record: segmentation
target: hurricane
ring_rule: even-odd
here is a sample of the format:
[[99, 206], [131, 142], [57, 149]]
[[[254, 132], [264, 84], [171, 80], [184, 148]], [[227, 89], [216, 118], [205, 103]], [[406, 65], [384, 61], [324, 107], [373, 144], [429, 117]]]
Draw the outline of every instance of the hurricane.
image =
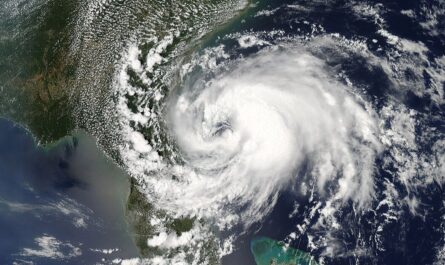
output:
[[[396, 75], [395, 69], [406, 66], [404, 61], [393, 68], [387, 61], [375, 56], [362, 42], [347, 39], [337, 34], [325, 34], [323, 29], [315, 27], [310, 37], [288, 37], [281, 31], [235, 34], [227, 36], [220, 44], [204, 48], [169, 70], [171, 79], [166, 80], [172, 89], [167, 93], [154, 89], [147, 98], [146, 92], [131, 84], [130, 70], [139, 73], [142, 81], [150, 83], [143, 69], [149, 72], [164, 59], [157, 55], [170, 48], [171, 40], [167, 39], [152, 49], [145, 62], [139, 63], [140, 51], [130, 45], [115, 81], [118, 94], [127, 93], [134, 96], [121, 96], [118, 108], [123, 115], [121, 126], [126, 143], [120, 151], [126, 164], [139, 183], [142, 193], [159, 209], [176, 218], [191, 218], [198, 221], [192, 230], [179, 236], [163, 225], [163, 214], [150, 218], [158, 233], [148, 240], [149, 246], [172, 250], [178, 247], [195, 246], [190, 249], [200, 249], [200, 245], [217, 235], [216, 253], [220, 258], [233, 252], [238, 238], [259, 228], [273, 212], [282, 196], [290, 192], [296, 201], [303, 200], [312, 206], [302, 211], [296, 203], [288, 218], [296, 218], [299, 211], [302, 219], [294, 232], [289, 232], [285, 240], [290, 244], [305, 233], [312, 249], [321, 249], [324, 256], [331, 257], [345, 252], [343, 231], [352, 224], [342, 217], [343, 212], [351, 210], [360, 217], [389, 206], [383, 222], [389, 223], [398, 214], [397, 207], [408, 207], [414, 213], [418, 208], [416, 199], [408, 199], [400, 204], [396, 201], [401, 195], [394, 191], [393, 183], [381, 180], [382, 172], [397, 169], [401, 186], [413, 191], [429, 185], [435, 179], [440, 182], [440, 171], [434, 171], [434, 163], [425, 163], [422, 169], [432, 173], [429, 182], [417, 182], [414, 163], [428, 157], [409, 157], [395, 142], [418, 151], [421, 145], [411, 141], [415, 128], [401, 125], [408, 121], [412, 124], [414, 113], [398, 105], [398, 97], [379, 100], [379, 86], [390, 86], [396, 90], [411, 89], [404, 78]], [[408, 45], [399, 47], [408, 54], [405, 60], [413, 64], [425, 58], [421, 55], [412, 54], [412, 50], [420, 47]], [[366, 83], [377, 75], [384, 75], [388, 83], [378, 83], [373, 91]], [[355, 64], [341, 68], [352, 57], [366, 62], [363, 67]], [[364, 74], [352, 80], [357, 66]], [[137, 102], [137, 111], [132, 110], [132, 102]], [[166, 258], [166, 263], [176, 259]]]
[[[23, 122], [39, 143], [52, 142], [79, 130], [95, 139], [78, 146], [97, 145], [113, 166], [93, 188], [81, 181], [77, 182], [67, 174], [68, 183], [55, 197], [69, 196], [74, 185], [94, 198], [110, 193], [123, 203], [119, 205], [107, 197], [102, 198], [104, 208], [117, 210], [113, 218], [105, 218], [114, 230], [114, 219], [122, 226], [119, 231], [102, 238], [107, 246], [95, 245], [96, 241], [65, 237], [65, 229], [41, 231], [28, 240], [29, 245], [19, 247], [6, 263], [16, 262], [17, 257], [39, 263], [35, 254], [44, 249], [43, 237], [55, 251], [65, 245], [77, 248], [95, 264], [203, 265], [326, 264], [444, 264], [445, 260], [445, 53], [445, 6], [442, 0], [386, 1], [226, 0], [147, 1], [131, 0], [67, 0], [68, 6], [53, 0], [34, 0], [25, 5], [8, 0], [0, 10], [0, 20], [5, 36], [0, 42], [2, 63], [8, 71], [0, 75], [0, 115]], [[70, 235], [81, 229], [93, 239], [103, 231], [102, 221], [91, 217], [99, 203], [91, 199], [92, 208], [76, 219]], [[49, 158], [55, 171], [85, 172], [94, 167], [71, 164], [62, 159]], [[106, 176], [110, 170], [124, 177], [115, 187], [123, 194], [109, 190]], [[82, 255], [67, 254], [55, 256], [54, 262], [85, 263]], [[7, 207], [26, 205], [1, 197]], [[78, 142], [73, 140], [66, 153], [74, 153]], [[44, 209], [59, 212], [52, 201]], [[85, 165], [95, 162], [85, 156]], [[31, 189], [25, 183], [20, 188], [27, 191]]]
[[[254, 56], [234, 62], [224, 70], [211, 69], [207, 71], [219, 72], [207, 80], [203, 72], [197, 77], [193, 74], [170, 100], [167, 110], [169, 128], [184, 159], [184, 165], [172, 167], [180, 182], [174, 185], [165, 183], [153, 185], [161, 196], [161, 204], [178, 211], [183, 211], [187, 214], [196, 214], [230, 223], [238, 221], [247, 224], [260, 220], [273, 207], [280, 190], [293, 182], [303, 181], [306, 174], [315, 179], [318, 189], [323, 193], [326, 186], [334, 186], [331, 196], [341, 200], [352, 199], [360, 205], [366, 204], [373, 196], [373, 163], [381, 148], [377, 135], [376, 117], [372, 110], [366, 109], [366, 103], [353, 95], [348, 88], [332, 78], [322, 61], [304, 51], [287, 48], [283, 50], [268, 50]], [[302, 173], [303, 164], [311, 169]]]

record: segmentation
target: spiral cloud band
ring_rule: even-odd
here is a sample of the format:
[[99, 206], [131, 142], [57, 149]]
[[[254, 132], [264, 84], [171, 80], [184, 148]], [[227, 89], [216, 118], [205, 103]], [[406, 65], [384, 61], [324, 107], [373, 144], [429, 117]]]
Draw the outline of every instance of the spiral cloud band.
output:
[[[169, 126], [184, 159], [184, 164], [171, 167], [175, 180], [168, 178], [152, 180], [156, 182], [157, 201], [165, 208], [181, 214], [196, 215], [216, 220], [219, 225], [224, 227], [239, 223], [248, 225], [266, 215], [273, 206], [280, 191], [290, 184], [300, 181], [297, 176], [302, 164], [309, 165], [309, 170], [303, 174], [313, 181], [321, 193], [335, 200], [352, 200], [359, 205], [366, 204], [373, 195], [373, 166], [380, 149], [376, 121], [373, 114], [363, 101], [353, 95], [350, 88], [335, 81], [322, 61], [305, 51], [293, 49], [281, 51], [268, 50], [247, 58], [236, 61], [229, 69], [207, 80], [199, 78], [182, 88], [178, 95], [171, 98], [167, 113]], [[324, 191], [327, 185], [334, 187], [329, 193]]]

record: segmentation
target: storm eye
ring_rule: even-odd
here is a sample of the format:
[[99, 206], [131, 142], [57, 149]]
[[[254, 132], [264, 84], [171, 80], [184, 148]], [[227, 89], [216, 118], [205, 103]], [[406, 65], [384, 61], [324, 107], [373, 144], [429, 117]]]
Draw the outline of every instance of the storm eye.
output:
[[227, 132], [233, 132], [232, 127], [229, 121], [221, 121], [223, 122], [218, 122], [214, 127], [212, 134], [212, 136], [217, 137], [224, 135]]

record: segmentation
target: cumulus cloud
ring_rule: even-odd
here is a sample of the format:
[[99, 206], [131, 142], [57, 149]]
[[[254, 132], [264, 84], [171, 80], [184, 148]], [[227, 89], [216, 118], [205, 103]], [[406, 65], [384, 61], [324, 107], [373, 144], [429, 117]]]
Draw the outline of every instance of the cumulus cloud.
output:
[[81, 249], [75, 246], [68, 242], [63, 242], [56, 239], [55, 237], [47, 235], [43, 235], [43, 236], [35, 238], [35, 242], [37, 245], [37, 249], [27, 248], [23, 248], [20, 254], [21, 256], [32, 257], [38, 257], [54, 259], [69, 259], [75, 257], [80, 256], [82, 253]]
[[73, 225], [79, 228], [87, 228], [87, 220], [89, 220], [88, 214], [92, 211], [91, 210], [72, 199], [68, 198], [62, 199], [58, 201], [45, 204], [33, 204], [10, 201], [0, 198], [0, 205], [5, 205], [10, 211], [18, 213], [32, 213], [37, 216], [43, 215], [48, 215], [59, 214], [73, 217]]
[[201, 90], [194, 83], [182, 90], [182, 94], [171, 100], [169, 108], [169, 126], [182, 153], [185, 164], [171, 167], [170, 171], [177, 178], [147, 178], [157, 197], [158, 205], [181, 214], [199, 215], [214, 219], [223, 227], [241, 222], [247, 226], [267, 214], [273, 206], [279, 192], [296, 178], [296, 173], [304, 163], [309, 162], [311, 169], [307, 174], [315, 179], [322, 194], [327, 184], [335, 186], [335, 199], [342, 200], [350, 199], [360, 205], [366, 204], [373, 196], [374, 189], [373, 174], [374, 160], [381, 148], [377, 135], [377, 129], [374, 114], [359, 100], [348, 92], [348, 88], [338, 83], [328, 74], [322, 61], [302, 50], [298, 51], [281, 51], [266, 50], [256, 56], [235, 62], [233, 68], [209, 81], [199, 80], [205, 83]]

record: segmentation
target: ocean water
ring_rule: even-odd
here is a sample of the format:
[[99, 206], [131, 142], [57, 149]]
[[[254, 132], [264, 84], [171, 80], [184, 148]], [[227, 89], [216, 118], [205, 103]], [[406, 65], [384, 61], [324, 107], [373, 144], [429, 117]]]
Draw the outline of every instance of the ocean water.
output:
[[128, 176], [108, 159], [104, 155], [97, 147], [94, 139], [80, 131], [68, 136], [49, 146], [43, 147], [37, 144], [31, 134], [21, 126], [5, 119], [0, 119], [0, 213], [0, 263], [5, 264], [33, 262], [37, 264], [73, 264], [91, 264], [101, 261], [109, 261], [115, 258], [135, 257], [138, 253], [131, 236], [132, 233], [125, 220], [126, 201], [128, 196], [130, 185]]
[[[444, 73], [445, 69], [444, 5], [442, 0], [398, 1], [265, 1], [252, 2], [234, 18], [236, 1], [220, 5], [207, 0], [195, 7], [195, 0], [158, 5], [157, 1], [90, 1], [84, 2], [67, 28], [76, 41], [69, 46], [75, 58], [81, 58], [76, 72], [67, 71], [75, 85], [60, 90], [73, 92], [74, 113], [64, 114], [55, 107], [47, 114], [47, 107], [56, 102], [66, 112], [66, 105], [57, 99], [42, 105], [45, 111], [31, 111], [31, 125], [36, 133], [57, 139], [73, 126], [87, 128], [134, 178], [132, 184], [157, 211], [146, 211], [140, 226], [141, 241], [163, 250], [148, 254], [144, 264], [153, 264], [152, 258], [169, 265], [178, 261], [203, 264], [206, 258], [216, 256], [214, 242], [231, 250], [222, 259], [222, 265], [257, 265], [281, 253], [277, 246], [285, 243], [295, 250], [310, 254], [323, 264], [443, 264], [445, 259], [445, 173]], [[128, 176], [108, 160], [96, 147], [96, 140], [80, 131], [47, 147], [40, 147], [23, 128], [3, 119], [0, 124], [0, 239], [1, 263], [33, 261], [38, 264], [71, 264], [108, 263], [138, 256], [130, 228], [125, 221], [126, 200], [130, 186]], [[277, 148], [259, 150], [261, 162], [242, 152], [227, 153], [253, 162], [247, 166], [259, 175], [242, 174], [241, 166], [225, 175], [201, 158], [215, 158], [214, 153], [193, 153], [202, 146], [191, 138], [172, 130], [182, 127], [184, 119], [169, 120], [165, 112], [181, 112], [170, 98], [176, 95], [188, 97], [191, 106], [195, 95], [210, 108], [204, 113], [218, 136], [249, 132], [246, 139]], [[20, 11], [19, 16], [0, 24], [14, 39], [0, 55], [8, 59], [9, 68], [0, 87], [0, 112], [12, 117], [21, 116], [25, 106], [14, 95], [18, 91], [29, 97], [35, 90], [45, 95], [47, 86], [37, 87], [30, 80], [40, 80], [41, 71], [20, 77], [21, 64], [11, 55], [21, 41], [35, 47], [36, 41], [27, 42], [28, 33], [43, 36], [28, 23], [17, 23], [28, 14]], [[257, 106], [258, 98], [272, 106], [269, 117], [277, 117], [299, 105], [297, 100], [291, 104], [277, 94], [278, 87], [265, 77], [296, 93], [294, 98], [304, 101], [317, 116], [288, 115], [298, 128], [312, 130], [295, 141], [312, 150], [283, 153], [293, 144], [274, 141], [283, 132], [298, 136], [300, 131], [278, 126], [257, 126], [266, 115], [254, 115], [240, 124], [230, 123], [243, 115], [246, 106]], [[352, 111], [333, 107], [331, 112], [322, 111], [329, 101], [324, 94], [315, 97], [303, 90], [306, 79], [314, 88], [321, 84], [341, 103], [346, 93], [355, 104]], [[251, 249], [263, 235], [269, 237], [271, 243], [266, 260], [256, 261]], [[285, 159], [296, 155], [302, 158], [297, 168], [285, 167], [271, 178], [262, 175], [264, 166], [272, 172]], [[171, 218], [180, 216], [202, 221], [179, 233], [171, 228]], [[345, 160], [354, 165], [356, 174], [346, 183], [350, 197], [342, 193]], [[296, 61], [314, 66], [315, 71], [296, 71], [286, 76], [286, 69], [298, 70], [294, 63], [285, 59], [297, 54]], [[211, 151], [232, 150], [232, 142], [210, 141]], [[63, 9], [71, 14], [69, 6], [57, 3], [52, 9], [60, 21], [64, 21]], [[336, 121], [353, 120], [346, 128], [348, 137], [339, 137]], [[259, 64], [250, 71], [236, 66], [259, 62], [257, 58], [270, 59], [265, 67]], [[190, 136], [200, 136], [192, 130], [203, 127], [202, 120], [191, 118]], [[376, 142], [354, 137], [363, 131], [378, 135]], [[209, 91], [220, 77], [232, 85]], [[232, 87], [255, 87], [259, 90], [242, 93]], [[194, 179], [201, 165], [210, 166], [204, 175]], [[261, 81], [267, 85], [268, 97], [255, 85]], [[244, 215], [251, 204], [264, 211]], [[32, 87], [28, 90], [16, 90], [21, 80]], [[361, 106], [368, 114], [357, 120], [355, 115]], [[263, 106], [246, 111], [253, 114], [263, 114]], [[23, 61], [32, 65], [34, 55], [25, 55]], [[41, 30], [50, 37], [55, 31], [45, 26]], [[346, 153], [334, 147], [337, 143], [344, 143]], [[328, 162], [327, 176], [321, 172], [324, 162]], [[362, 191], [369, 195], [360, 208]], [[59, 113], [69, 125], [61, 127]], [[337, 90], [328, 88], [336, 82], [341, 84]], [[197, 163], [186, 163], [189, 157], [195, 157]], [[276, 129], [267, 137], [261, 132]], [[222, 181], [211, 190], [216, 178]], [[231, 100], [219, 100], [232, 93]], [[242, 103], [236, 106], [229, 103], [238, 100]], [[216, 156], [217, 165], [225, 163]], [[48, 58], [43, 55], [42, 68]], [[33, 50], [21, 45], [20, 50]], [[31, 10], [21, 3], [22, 10]]]

